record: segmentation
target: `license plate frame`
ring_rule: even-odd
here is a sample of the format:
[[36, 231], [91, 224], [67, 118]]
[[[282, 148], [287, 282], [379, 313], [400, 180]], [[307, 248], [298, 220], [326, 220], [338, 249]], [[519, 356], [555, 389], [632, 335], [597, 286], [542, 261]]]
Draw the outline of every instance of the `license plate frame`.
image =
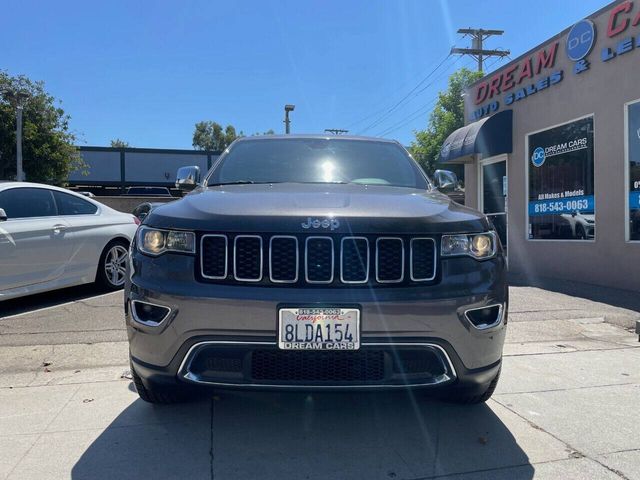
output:
[[[278, 307], [278, 322], [277, 326], [278, 348], [284, 350], [340, 351], [355, 351], [360, 349], [361, 319], [361, 309], [352, 306], [346, 307], [331, 306], [327, 307], [309, 306], [299, 306], [295, 307]], [[292, 329], [287, 330], [287, 325], [293, 325]], [[319, 336], [322, 341], [317, 341]]]

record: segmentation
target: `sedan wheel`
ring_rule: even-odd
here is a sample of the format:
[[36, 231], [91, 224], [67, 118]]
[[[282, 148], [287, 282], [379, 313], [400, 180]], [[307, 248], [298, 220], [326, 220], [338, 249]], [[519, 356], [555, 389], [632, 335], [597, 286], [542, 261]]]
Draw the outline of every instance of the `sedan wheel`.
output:
[[111, 289], [123, 288], [125, 282], [128, 258], [128, 247], [123, 243], [119, 242], [108, 245], [103, 254], [99, 275], [102, 284]]

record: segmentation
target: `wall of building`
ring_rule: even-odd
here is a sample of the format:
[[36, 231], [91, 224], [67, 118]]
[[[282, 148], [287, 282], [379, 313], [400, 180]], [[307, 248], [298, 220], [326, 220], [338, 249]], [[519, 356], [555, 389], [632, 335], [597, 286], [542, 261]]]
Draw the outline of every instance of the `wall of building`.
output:
[[148, 197], [126, 196], [98, 196], [93, 198], [93, 199], [118, 211], [126, 213], [131, 213], [139, 205], [146, 202], [154, 203], [156, 202], [161, 203], [165, 203], [179, 199], [175, 197]]
[[221, 152], [212, 152], [192, 150], [129, 148], [91, 147], [80, 146], [78, 151], [85, 165], [81, 169], [70, 172], [69, 179], [69, 186], [119, 186], [123, 188], [127, 186], [152, 185], [174, 187], [177, 170], [181, 167], [194, 165], [199, 167], [202, 175], [206, 174], [211, 165], [217, 160]]
[[[542, 45], [547, 47], [559, 42], [554, 68], [545, 69], [531, 80], [524, 80], [516, 89], [529, 85], [555, 71], [563, 71], [562, 81], [509, 106], [504, 105], [504, 93], [496, 96], [500, 103], [499, 111], [510, 107], [514, 111], [513, 132], [513, 153], [508, 156], [508, 223], [509, 269], [534, 281], [542, 277], [551, 277], [640, 291], [640, 242], [631, 243], [626, 240], [626, 210], [625, 103], [640, 99], [640, 25], [632, 26], [632, 22], [640, 12], [640, 3], [634, 1], [633, 10], [628, 14], [617, 16], [616, 23], [629, 18], [629, 26], [625, 32], [612, 38], [607, 35], [611, 9], [626, 2], [617, 1], [591, 17], [598, 33], [594, 48], [588, 56], [589, 70], [574, 74], [575, 63], [569, 60], [565, 49], [568, 30]], [[526, 212], [528, 207], [526, 175], [530, 160], [526, 147], [526, 138], [529, 133], [567, 122], [590, 114], [594, 114], [594, 153], [596, 237], [594, 241], [560, 240], [529, 240]], [[617, 43], [628, 37], [632, 38], [634, 49], [607, 62], [601, 60], [601, 49], [609, 47], [615, 50]], [[477, 164], [465, 165], [468, 205], [477, 206], [477, 191], [470, 187], [477, 185]], [[473, 103], [475, 90], [473, 85], [468, 92], [466, 110], [468, 123], [478, 106]], [[504, 72], [511, 66], [535, 54], [541, 47], [536, 47], [530, 52], [515, 60], [497, 72]]]

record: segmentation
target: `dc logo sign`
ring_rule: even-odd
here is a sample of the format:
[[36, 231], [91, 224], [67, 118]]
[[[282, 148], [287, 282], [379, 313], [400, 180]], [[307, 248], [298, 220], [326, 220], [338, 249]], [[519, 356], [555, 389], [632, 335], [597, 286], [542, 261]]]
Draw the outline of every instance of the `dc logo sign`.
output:
[[532, 156], [531, 159], [533, 165], [537, 167], [541, 167], [544, 163], [546, 158], [545, 152], [543, 147], [537, 147], [534, 151]]
[[575, 62], [579, 61], [586, 57], [591, 51], [595, 43], [596, 37], [596, 31], [593, 22], [589, 20], [582, 20], [574, 25], [569, 32], [567, 38], [566, 52], [569, 59]]

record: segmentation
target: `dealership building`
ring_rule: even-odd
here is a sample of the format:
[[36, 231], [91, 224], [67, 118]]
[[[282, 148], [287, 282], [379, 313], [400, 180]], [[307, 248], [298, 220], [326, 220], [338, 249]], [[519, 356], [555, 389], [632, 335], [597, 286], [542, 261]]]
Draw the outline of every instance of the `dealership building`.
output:
[[440, 162], [464, 164], [466, 204], [480, 209], [492, 219], [506, 248], [510, 273], [534, 282], [549, 279], [561, 279], [640, 291], [640, 2], [625, 0], [612, 3], [471, 85], [465, 95], [466, 125], [449, 136], [441, 150]]

